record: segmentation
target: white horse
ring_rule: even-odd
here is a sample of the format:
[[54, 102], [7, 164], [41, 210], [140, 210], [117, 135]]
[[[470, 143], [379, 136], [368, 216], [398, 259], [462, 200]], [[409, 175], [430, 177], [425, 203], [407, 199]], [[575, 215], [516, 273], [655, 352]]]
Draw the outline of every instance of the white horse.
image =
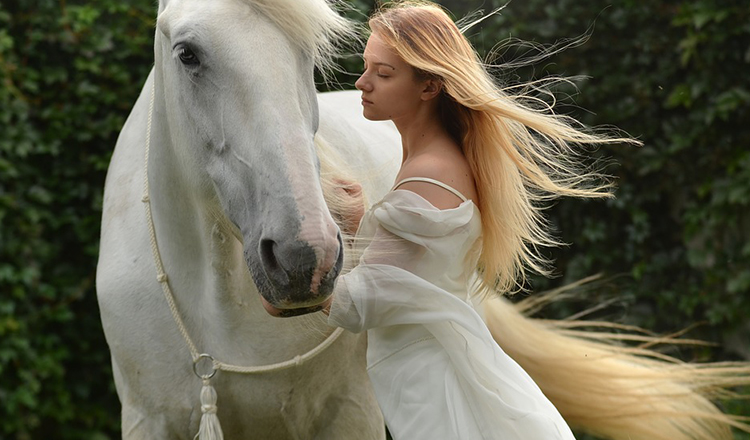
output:
[[[159, 6], [155, 42], [155, 66], [120, 135], [107, 175], [97, 287], [104, 330], [111, 352], [114, 377], [122, 408], [123, 438], [192, 439], [197, 431], [202, 410], [198, 397], [202, 380], [193, 372], [196, 352], [207, 353], [221, 363], [252, 367], [292, 360], [322, 343], [332, 333], [320, 313], [289, 319], [271, 318], [263, 309], [260, 298], [293, 314], [314, 311], [329, 296], [343, 260], [341, 237], [324, 201], [313, 137], [318, 132], [339, 147], [339, 155], [350, 159], [350, 171], [364, 170], [360, 180], [373, 198], [382, 196], [395, 176], [400, 148], [395, 129], [363, 121], [357, 93], [340, 92], [324, 96], [319, 107], [313, 77], [314, 63], [324, 58], [336, 33], [345, 32], [347, 24], [322, 0], [161, 0]], [[219, 416], [227, 439], [384, 439], [384, 425], [365, 372], [365, 336], [344, 333], [318, 355], [298, 366], [256, 375], [221, 372], [211, 380], [219, 395]], [[189, 346], [175, 321], [161, 288], [166, 282], [174, 296], [174, 307], [194, 348]], [[149, 226], [142, 199], [146, 201], [152, 213], [159, 264], [152, 257]], [[149, 143], [148, 176], [144, 187], [145, 147]], [[162, 263], [165, 276], [157, 280], [157, 265]]]
[[[330, 294], [344, 258], [340, 235], [324, 201], [313, 137], [318, 133], [328, 144], [373, 201], [389, 190], [399, 164], [400, 142], [393, 126], [363, 121], [356, 91], [316, 95], [313, 79], [314, 63], [324, 64], [333, 39], [349, 27], [323, 0], [160, 0], [155, 42], [155, 66], [117, 142], [106, 183], [97, 287], [104, 330], [111, 350], [116, 387], [122, 404], [122, 436], [127, 439], [193, 439], [203, 418], [217, 417], [209, 386], [198, 392], [202, 379], [221, 369], [212, 382], [219, 394], [218, 416], [228, 439], [383, 439], [384, 425], [365, 372], [365, 338], [361, 335], [331, 333], [320, 313], [282, 320], [266, 315], [260, 298], [292, 315], [316, 311]], [[538, 322], [525, 317], [506, 301], [494, 300], [485, 303], [486, 322], [502, 347], [527, 370], [570, 423], [612, 439], [729, 439], [737, 421], [722, 414], [704, 397], [730, 385], [748, 383], [748, 366], [706, 367], [659, 362], [647, 350], [619, 349], [578, 337], [601, 339], [602, 334], [570, 330], [573, 323]], [[270, 365], [263, 374], [239, 374], [245, 370]], [[199, 354], [209, 354], [215, 360], [206, 366]]]

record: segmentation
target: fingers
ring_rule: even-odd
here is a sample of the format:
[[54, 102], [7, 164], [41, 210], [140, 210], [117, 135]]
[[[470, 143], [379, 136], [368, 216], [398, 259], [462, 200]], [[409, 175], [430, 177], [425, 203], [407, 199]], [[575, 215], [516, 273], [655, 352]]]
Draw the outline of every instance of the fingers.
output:
[[341, 179], [336, 178], [332, 180], [337, 184], [337, 188], [341, 189], [351, 196], [358, 196], [362, 194], [362, 186], [358, 182]]

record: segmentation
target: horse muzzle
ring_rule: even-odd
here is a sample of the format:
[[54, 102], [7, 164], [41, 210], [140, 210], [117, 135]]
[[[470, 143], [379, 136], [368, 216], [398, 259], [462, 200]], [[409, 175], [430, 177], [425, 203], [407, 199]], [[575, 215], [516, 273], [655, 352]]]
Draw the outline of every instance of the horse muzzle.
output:
[[321, 311], [330, 301], [336, 279], [343, 265], [343, 247], [341, 237], [337, 232], [335, 240], [327, 248], [322, 250], [306, 242], [298, 240], [274, 240], [266, 236], [260, 240], [258, 246], [257, 258], [246, 259], [263, 301], [264, 308], [273, 316], [285, 317], [301, 315]]

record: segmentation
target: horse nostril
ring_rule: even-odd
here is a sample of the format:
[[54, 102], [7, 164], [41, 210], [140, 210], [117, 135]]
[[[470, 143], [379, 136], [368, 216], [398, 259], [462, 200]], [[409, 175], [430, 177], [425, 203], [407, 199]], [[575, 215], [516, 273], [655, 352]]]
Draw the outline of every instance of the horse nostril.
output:
[[259, 252], [263, 265], [267, 272], [267, 274], [273, 278], [276, 278], [280, 268], [279, 263], [275, 254], [276, 242], [270, 239], [260, 239]]
[[291, 304], [306, 305], [320, 302], [321, 298], [329, 295], [332, 290], [334, 281], [341, 269], [343, 258], [343, 249], [340, 233], [320, 246], [316, 247], [308, 242], [299, 240], [286, 240], [282, 237], [266, 236], [260, 239], [257, 245], [257, 256], [263, 272], [264, 284], [268, 287], [264, 297], [277, 308], [285, 308]]

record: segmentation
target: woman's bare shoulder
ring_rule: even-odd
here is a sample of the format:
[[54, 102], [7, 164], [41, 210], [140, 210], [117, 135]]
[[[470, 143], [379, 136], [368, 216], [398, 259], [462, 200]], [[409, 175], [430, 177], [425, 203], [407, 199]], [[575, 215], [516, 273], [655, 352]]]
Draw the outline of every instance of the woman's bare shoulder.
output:
[[[468, 162], [464, 156], [459, 153], [443, 153], [439, 151], [422, 154], [405, 163], [399, 174], [399, 181], [414, 177], [424, 177], [439, 181], [453, 188], [469, 199], [477, 201], [477, 195], [473, 176]], [[439, 209], [446, 209], [453, 208], [461, 204], [462, 200], [451, 192], [437, 185], [427, 182], [413, 181], [402, 184], [398, 189], [405, 189], [417, 193]]]

